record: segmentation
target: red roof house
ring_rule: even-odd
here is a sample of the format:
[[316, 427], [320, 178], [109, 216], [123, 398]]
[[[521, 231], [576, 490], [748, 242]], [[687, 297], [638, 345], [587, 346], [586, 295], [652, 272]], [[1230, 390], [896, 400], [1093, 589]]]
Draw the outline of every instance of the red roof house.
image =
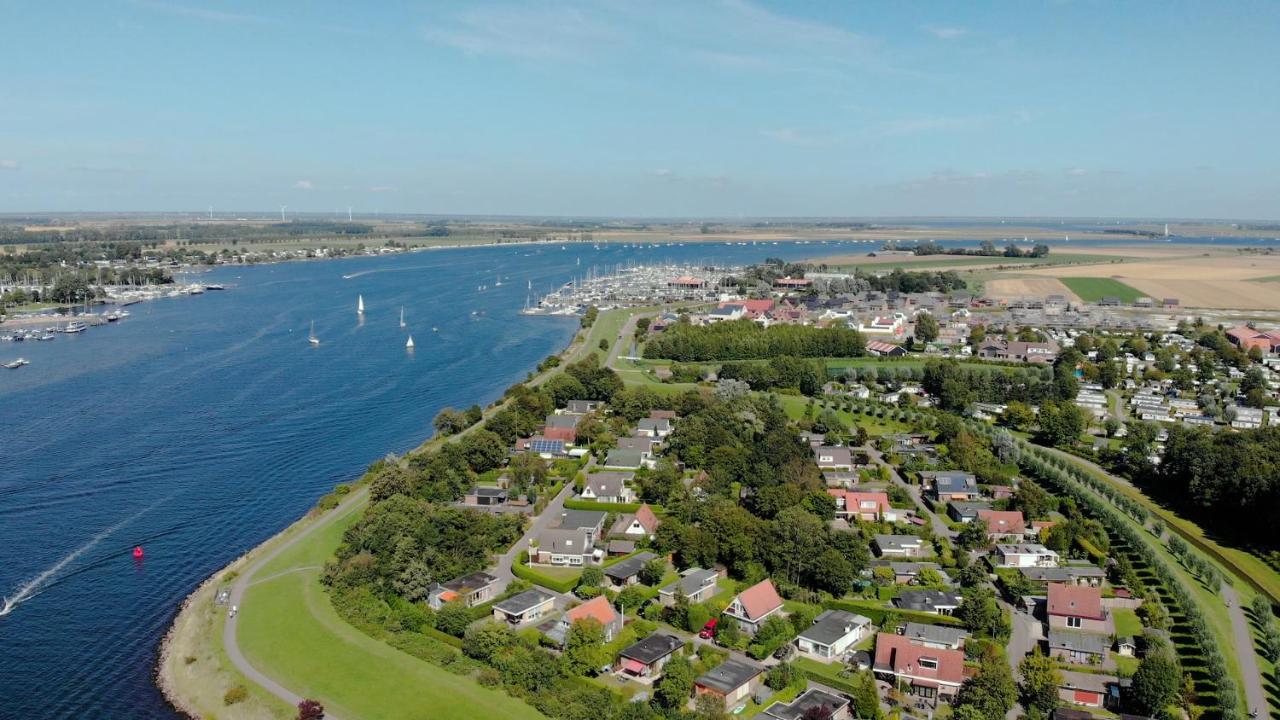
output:
[[989, 538], [998, 539], [1003, 539], [1015, 537], [1020, 538], [1024, 534], [1026, 527], [1025, 519], [1020, 511], [1002, 511], [983, 509], [977, 512], [978, 519], [986, 523]]
[[878, 521], [886, 514], [890, 513], [891, 507], [887, 494], [883, 492], [850, 491], [841, 489], [828, 489], [828, 493], [836, 499], [836, 513], [838, 517], [855, 517], [861, 520], [873, 522]]
[[1109, 634], [1112, 630], [1110, 617], [1102, 604], [1101, 589], [1097, 587], [1071, 585], [1060, 583], [1051, 583], [1048, 587], [1047, 612], [1050, 628]]
[[744, 631], [754, 634], [768, 617], [782, 610], [783, 602], [770, 579], [765, 580], [739, 593], [725, 610], [724, 613], [735, 619]]
[[876, 638], [873, 671], [879, 677], [906, 686], [911, 693], [930, 698], [936, 696], [940, 698], [955, 697], [964, 679], [964, 651], [916, 645], [909, 637], [887, 633], [879, 633]]

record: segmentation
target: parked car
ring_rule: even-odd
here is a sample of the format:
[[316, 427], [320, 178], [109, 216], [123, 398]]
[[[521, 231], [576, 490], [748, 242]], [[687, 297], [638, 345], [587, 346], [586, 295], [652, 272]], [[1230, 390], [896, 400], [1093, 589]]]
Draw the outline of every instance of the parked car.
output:
[[787, 643], [778, 648], [773, 654], [773, 658], [784, 661], [790, 658], [795, 653], [795, 646], [790, 643]]
[[714, 637], [716, 628], [718, 624], [718, 618], [712, 618], [706, 623], [699, 633], [699, 637], [703, 639], [711, 639]]

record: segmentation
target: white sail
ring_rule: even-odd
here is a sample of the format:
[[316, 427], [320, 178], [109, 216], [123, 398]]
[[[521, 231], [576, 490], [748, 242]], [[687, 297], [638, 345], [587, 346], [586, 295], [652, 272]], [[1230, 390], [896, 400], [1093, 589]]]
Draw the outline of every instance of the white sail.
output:
[[406, 343], [406, 348], [409, 349], [413, 349], [414, 347], [414, 342], [412, 336], [410, 335]]
[[314, 329], [314, 321], [311, 321], [311, 327], [309, 337], [309, 342], [314, 345], [318, 345], [320, 341], [316, 335]]
[[400, 312], [400, 327], [405, 329], [406, 325], [404, 318], [404, 310], [403, 305]]
[[358, 295], [358, 303], [357, 310], [358, 314], [363, 315], [365, 311], [363, 299], [362, 295]]

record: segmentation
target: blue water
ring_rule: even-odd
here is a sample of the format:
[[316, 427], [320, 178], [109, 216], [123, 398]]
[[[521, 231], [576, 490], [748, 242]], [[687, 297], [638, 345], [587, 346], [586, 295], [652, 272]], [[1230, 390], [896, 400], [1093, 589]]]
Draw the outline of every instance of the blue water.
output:
[[[404, 452], [431, 434], [431, 420], [442, 407], [490, 403], [547, 355], [564, 347], [577, 327], [577, 318], [521, 317], [529, 282], [542, 293], [594, 268], [666, 260], [746, 263], [773, 256], [801, 259], [836, 246], [782, 244], [756, 246], [692, 245], [637, 249], [618, 246], [519, 247], [434, 251], [395, 256], [218, 269], [201, 279], [231, 285], [227, 291], [134, 305], [127, 320], [47, 343], [0, 343], [0, 363], [24, 355], [32, 365], [0, 374], [0, 594], [13, 598], [24, 585], [71, 557], [0, 621], [0, 718], [175, 718], [152, 683], [158, 642], [183, 598], [205, 577], [298, 518], [335, 484], [356, 478], [367, 464], [389, 452]], [[398, 321], [402, 304], [417, 350], [409, 355]], [[363, 294], [368, 311], [362, 324], [355, 314], [356, 294]], [[310, 348], [306, 337], [313, 318], [322, 345]], [[135, 563], [129, 552], [136, 543], [146, 546], [145, 560]]]

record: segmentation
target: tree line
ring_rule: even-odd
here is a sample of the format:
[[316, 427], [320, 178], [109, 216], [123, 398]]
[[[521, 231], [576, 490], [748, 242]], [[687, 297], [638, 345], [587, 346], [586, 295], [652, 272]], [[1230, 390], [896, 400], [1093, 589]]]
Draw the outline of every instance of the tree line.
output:
[[843, 326], [822, 328], [813, 326], [780, 324], [764, 327], [750, 320], [744, 319], [703, 325], [694, 325], [685, 321], [673, 324], [651, 339], [644, 348], [644, 357], [652, 359], [664, 358], [682, 362], [695, 362], [764, 359], [781, 356], [806, 357], [857, 357], [865, 354], [866, 340], [858, 331]]

